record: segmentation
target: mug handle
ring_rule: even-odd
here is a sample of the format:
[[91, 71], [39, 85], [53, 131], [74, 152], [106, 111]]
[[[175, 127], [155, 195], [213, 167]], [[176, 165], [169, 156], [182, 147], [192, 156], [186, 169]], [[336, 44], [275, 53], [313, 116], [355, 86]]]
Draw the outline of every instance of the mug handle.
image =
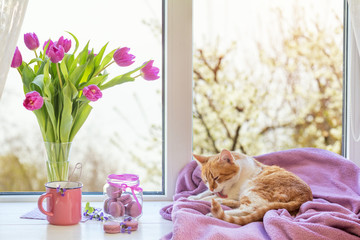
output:
[[38, 200], [38, 207], [40, 211], [44, 214], [48, 216], [52, 216], [54, 215], [53, 212], [51, 212], [45, 211], [42, 204], [43, 204], [43, 201], [44, 199], [50, 197], [48, 198], [52, 198], [53, 194], [52, 196], [52, 193], [46, 193], [42, 194]]

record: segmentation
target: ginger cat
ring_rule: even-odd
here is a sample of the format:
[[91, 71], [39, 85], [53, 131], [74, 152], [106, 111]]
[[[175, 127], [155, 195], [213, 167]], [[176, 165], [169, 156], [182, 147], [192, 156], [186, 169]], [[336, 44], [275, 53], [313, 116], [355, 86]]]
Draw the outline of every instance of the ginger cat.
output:
[[[243, 225], [256, 221], [261, 220], [267, 211], [273, 209], [286, 209], [291, 213], [296, 213], [302, 204], [313, 199], [312, 193], [310, 187], [302, 180], [291, 172], [277, 166], [269, 166], [261, 163], [252, 157], [242, 154], [225, 150], [220, 153], [209, 157], [194, 154], [194, 157], [201, 167], [201, 177], [209, 189], [198, 195], [188, 197], [192, 200], [201, 200], [212, 201], [211, 212], [210, 216], [213, 216], [231, 223]], [[234, 209], [224, 211], [219, 204], [225, 205]]]

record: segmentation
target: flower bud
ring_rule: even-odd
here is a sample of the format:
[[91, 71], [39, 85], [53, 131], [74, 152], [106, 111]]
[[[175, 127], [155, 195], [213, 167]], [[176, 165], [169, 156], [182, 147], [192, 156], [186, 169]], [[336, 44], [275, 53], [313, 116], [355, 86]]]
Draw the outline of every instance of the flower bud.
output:
[[12, 61], [11, 66], [13, 68], [17, 68], [17, 67], [21, 66], [22, 62], [22, 56], [18, 48], [19, 47], [16, 47]]
[[96, 101], [102, 97], [102, 93], [98, 86], [93, 84], [83, 88], [83, 94], [88, 100], [92, 101]]
[[40, 44], [37, 36], [35, 33], [28, 33], [24, 34], [24, 39], [25, 45], [26, 45], [28, 49], [33, 50], [37, 49], [38, 48]]
[[43, 50], [44, 50], [48, 42], [50, 41], [49, 45], [47, 49], [46, 53], [48, 53], [50, 47], [54, 44], [52, 40], [50, 39], [46, 41], [45, 41], [43, 46]]
[[58, 46], [60, 45], [63, 46], [65, 53], [66, 53], [70, 50], [71, 46], [71, 40], [67, 39], [64, 39], [64, 38], [62, 35], [57, 42], [54, 43]]
[[60, 62], [63, 59], [64, 55], [64, 49], [61, 45], [57, 46], [55, 45], [57, 44], [52, 44], [54, 45], [49, 46], [48, 51], [47, 50], [46, 54], [50, 59], [51, 62], [56, 63]]
[[31, 111], [33, 111], [39, 109], [43, 106], [44, 101], [42, 97], [38, 92], [34, 91], [30, 92], [29, 92], [25, 95], [26, 97], [23, 103], [23, 106], [27, 109]]
[[127, 53], [130, 51], [130, 48], [124, 47], [123, 48], [117, 49], [114, 54], [113, 57], [113, 58], [117, 65], [124, 67], [129, 66], [134, 63], [133, 58], [134, 60], [135, 56], [131, 54]]
[[155, 80], [159, 78], [158, 74], [159, 72], [159, 68], [152, 66], [154, 61], [153, 59], [146, 64], [146, 66], [141, 69], [141, 74], [144, 79], [147, 80], [152, 81], [150, 80]]

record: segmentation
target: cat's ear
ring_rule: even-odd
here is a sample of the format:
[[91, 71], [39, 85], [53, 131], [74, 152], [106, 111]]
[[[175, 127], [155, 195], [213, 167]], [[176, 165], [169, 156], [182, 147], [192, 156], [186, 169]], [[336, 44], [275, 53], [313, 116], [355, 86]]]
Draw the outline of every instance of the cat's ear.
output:
[[229, 151], [225, 149], [223, 149], [220, 154], [220, 161], [226, 163], [230, 163], [230, 164], [234, 163], [234, 159], [230, 151]]
[[209, 159], [209, 157], [195, 154], [193, 154], [194, 159], [201, 165], [206, 164]]

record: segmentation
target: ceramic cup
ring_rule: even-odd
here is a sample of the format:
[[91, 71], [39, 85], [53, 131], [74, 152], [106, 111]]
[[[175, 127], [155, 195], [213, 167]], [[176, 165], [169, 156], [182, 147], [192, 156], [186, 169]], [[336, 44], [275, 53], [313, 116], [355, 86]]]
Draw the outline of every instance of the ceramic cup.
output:
[[[45, 184], [46, 189], [46, 193], [42, 194], [38, 200], [38, 208], [43, 214], [47, 215], [47, 219], [50, 224], [59, 225], [73, 225], [78, 223], [82, 219], [81, 212], [81, 205], [82, 187], [82, 183], [78, 182], [58, 181], [56, 182], [49, 182]], [[43, 203], [44, 199], [47, 199], [46, 210], [43, 207]]]

